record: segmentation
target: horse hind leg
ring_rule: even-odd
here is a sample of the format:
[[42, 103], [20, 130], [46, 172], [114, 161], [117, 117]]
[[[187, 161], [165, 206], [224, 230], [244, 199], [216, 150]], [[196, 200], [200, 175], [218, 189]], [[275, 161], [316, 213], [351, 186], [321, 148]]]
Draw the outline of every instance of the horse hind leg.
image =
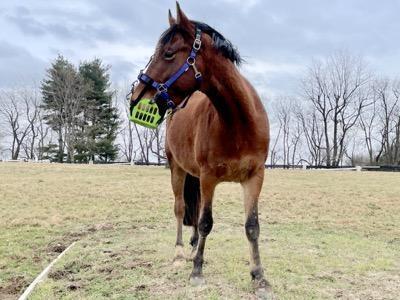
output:
[[194, 250], [196, 249], [198, 240], [198, 222], [200, 199], [200, 183], [199, 178], [193, 176], [189, 174], [186, 174], [184, 189], [185, 215], [184, 215], [183, 224], [187, 226], [192, 226], [193, 230], [192, 235], [190, 239], [190, 243]]
[[264, 271], [261, 262], [259, 250], [258, 239], [260, 231], [258, 216], [258, 199], [262, 187], [264, 175], [264, 169], [262, 169], [242, 184], [244, 195], [244, 202], [246, 219], [245, 226], [246, 235], [248, 240], [250, 249], [251, 277], [256, 289], [256, 293], [263, 296], [273, 299], [273, 296], [271, 287], [264, 277]]
[[198, 225], [196, 223], [193, 227], [193, 230], [192, 235], [190, 239], [190, 244], [192, 247], [192, 251], [191, 255], [192, 259], [194, 258], [196, 251], [198, 243], [199, 237], [198, 229]]
[[195, 252], [197, 245], [199, 237], [198, 228], [198, 222], [200, 199], [200, 183], [199, 178], [187, 174], [185, 180], [184, 191], [185, 213], [184, 217], [183, 224], [188, 226], [192, 226], [193, 231], [190, 240], [190, 244], [192, 247], [192, 257]]

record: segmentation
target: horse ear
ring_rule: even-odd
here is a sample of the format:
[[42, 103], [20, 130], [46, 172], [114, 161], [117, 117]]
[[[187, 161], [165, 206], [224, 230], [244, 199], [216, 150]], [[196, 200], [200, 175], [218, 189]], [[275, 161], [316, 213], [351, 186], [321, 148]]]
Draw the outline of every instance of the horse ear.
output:
[[187, 17], [183, 12], [181, 9], [179, 4], [177, 0], [176, 4], [177, 14], [177, 24], [182, 27], [185, 28], [190, 28], [191, 21], [190, 23], [190, 21]]
[[168, 13], [169, 23], [171, 27], [176, 24], [176, 20], [172, 15], [171, 11], [170, 9]]

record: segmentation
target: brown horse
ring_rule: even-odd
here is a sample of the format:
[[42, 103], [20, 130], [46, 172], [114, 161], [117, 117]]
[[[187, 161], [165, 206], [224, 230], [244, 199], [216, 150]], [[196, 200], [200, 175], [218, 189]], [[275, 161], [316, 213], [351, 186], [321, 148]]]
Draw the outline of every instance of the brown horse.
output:
[[191, 282], [195, 284], [204, 282], [202, 273], [203, 257], [206, 239], [213, 226], [212, 209], [213, 196], [216, 185], [221, 182], [231, 181], [240, 183], [243, 188], [246, 219], [245, 230], [250, 245], [251, 275], [258, 289], [269, 293], [270, 289], [261, 266], [258, 242], [259, 232], [258, 209], [258, 200], [264, 177], [264, 167], [269, 145], [269, 127], [267, 115], [258, 95], [252, 86], [240, 73], [236, 66], [241, 60], [239, 54], [229, 41], [216, 31], [206, 24], [189, 20], [177, 4], [177, 19], [173, 18], [169, 11], [170, 28], [162, 35], [146, 71], [139, 76], [140, 83], [134, 88], [131, 99], [132, 103], [144, 98], [153, 98], [161, 108], [175, 108], [173, 113], [167, 118], [166, 151], [171, 170], [171, 179], [175, 202], [174, 210], [177, 222], [177, 232], [175, 260], [183, 259], [182, 224], [193, 226], [193, 234], [191, 241], [194, 250], [193, 267]]

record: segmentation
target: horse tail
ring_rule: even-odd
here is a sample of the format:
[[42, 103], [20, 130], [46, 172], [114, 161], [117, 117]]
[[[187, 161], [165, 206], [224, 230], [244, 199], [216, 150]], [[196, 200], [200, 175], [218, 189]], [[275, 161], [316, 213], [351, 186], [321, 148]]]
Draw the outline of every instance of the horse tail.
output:
[[184, 225], [191, 226], [196, 226], [198, 221], [198, 217], [200, 201], [200, 181], [198, 177], [195, 177], [189, 174], [187, 174], [185, 179], [184, 190], [185, 212], [183, 222]]

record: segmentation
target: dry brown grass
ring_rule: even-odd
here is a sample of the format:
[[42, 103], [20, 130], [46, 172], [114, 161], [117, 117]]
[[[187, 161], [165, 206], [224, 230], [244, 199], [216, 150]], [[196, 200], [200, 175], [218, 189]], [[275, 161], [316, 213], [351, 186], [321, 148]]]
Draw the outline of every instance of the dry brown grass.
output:
[[[180, 268], [174, 268], [171, 262], [174, 250], [175, 224], [173, 213], [173, 198], [169, 182], [169, 171], [163, 168], [149, 167], [10, 164], [2, 163], [0, 167], [0, 298], [15, 298], [52, 259], [73, 240], [79, 241], [52, 271], [48, 279], [35, 290], [32, 299], [88, 299], [111, 298], [119, 299], [156, 298], [253, 299], [248, 270], [248, 249], [243, 227], [244, 221], [240, 185], [227, 183], [218, 186], [214, 204], [214, 228], [207, 242], [205, 270], [206, 287], [192, 288], [188, 282], [191, 266], [190, 262]], [[267, 171], [260, 203], [261, 236], [260, 241], [263, 265], [279, 299], [398, 299], [400, 290], [400, 173], [386, 173], [304, 171]], [[185, 230], [185, 237], [188, 242], [189, 230]]]

